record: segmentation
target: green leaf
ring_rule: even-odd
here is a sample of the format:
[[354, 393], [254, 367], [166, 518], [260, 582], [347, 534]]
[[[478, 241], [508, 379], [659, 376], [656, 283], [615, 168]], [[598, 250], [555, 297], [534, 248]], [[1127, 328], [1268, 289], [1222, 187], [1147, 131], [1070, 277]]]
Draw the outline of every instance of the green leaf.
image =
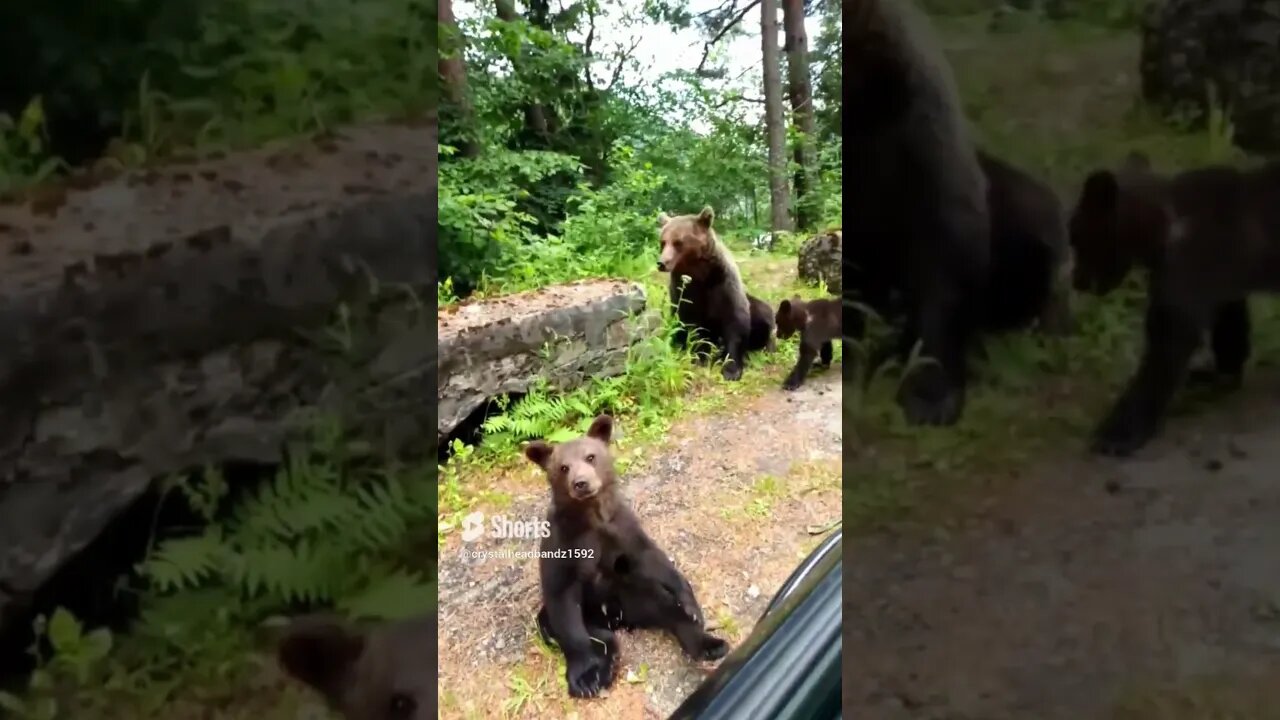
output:
[[40, 669], [33, 671], [28, 682], [29, 688], [36, 691], [47, 690], [53, 688], [53, 679], [47, 670]]
[[82, 630], [79, 622], [70, 612], [60, 607], [53, 612], [49, 623], [48, 634], [50, 642], [56, 652], [73, 651], [80, 642]]
[[437, 605], [437, 587], [435, 583], [427, 582], [414, 572], [399, 571], [375, 581], [358, 593], [340, 600], [337, 606], [346, 614], [355, 618], [384, 619], [401, 619], [431, 611]]
[[113, 644], [113, 636], [108, 628], [99, 628], [92, 631], [85, 636], [83, 645], [86, 659], [90, 661], [99, 661], [104, 659], [110, 654]]
[[0, 708], [17, 716], [21, 716], [25, 714], [26, 706], [22, 699], [8, 692], [0, 691]]
[[38, 139], [40, 130], [44, 126], [45, 120], [42, 97], [36, 94], [22, 111], [18, 125], [18, 132], [19, 136], [29, 141]]
[[574, 429], [561, 428], [548, 435], [548, 440], [555, 443], [571, 441], [579, 435]]

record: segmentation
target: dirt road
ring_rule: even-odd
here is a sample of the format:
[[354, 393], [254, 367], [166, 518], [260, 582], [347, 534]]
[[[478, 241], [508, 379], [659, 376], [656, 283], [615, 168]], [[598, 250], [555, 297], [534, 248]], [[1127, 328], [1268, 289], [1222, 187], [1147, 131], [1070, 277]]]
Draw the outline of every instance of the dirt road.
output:
[[[791, 394], [774, 388], [711, 414], [686, 416], [672, 427], [666, 445], [639, 459], [623, 476], [623, 488], [649, 532], [689, 577], [710, 624], [735, 645], [745, 638], [775, 592], [800, 560], [825, 537], [808, 531], [839, 519], [841, 437], [840, 363]], [[539, 605], [536, 561], [465, 556], [462, 540], [456, 535], [440, 550], [440, 689], [441, 718], [565, 718], [623, 720], [667, 717], [711, 670], [683, 658], [674, 639], [651, 630], [621, 634], [622, 671], [608, 698], [571, 700], [563, 686], [563, 657], [541, 645], [532, 621]], [[481, 509], [516, 519], [542, 518], [547, 502], [544, 477], [527, 463], [494, 481], [494, 488], [513, 497], [508, 507]], [[465, 544], [467, 551], [535, 549], [537, 542], [484, 538]]]
[[845, 717], [884, 720], [1127, 719], [1140, 720], [1274, 720], [1280, 717], [1280, 412], [1277, 386], [1253, 378], [1243, 396], [1196, 417], [1179, 418], [1139, 457], [1125, 462], [1086, 458], [1079, 446], [985, 497], [972, 498], [954, 528], [906, 528], [845, 542]]

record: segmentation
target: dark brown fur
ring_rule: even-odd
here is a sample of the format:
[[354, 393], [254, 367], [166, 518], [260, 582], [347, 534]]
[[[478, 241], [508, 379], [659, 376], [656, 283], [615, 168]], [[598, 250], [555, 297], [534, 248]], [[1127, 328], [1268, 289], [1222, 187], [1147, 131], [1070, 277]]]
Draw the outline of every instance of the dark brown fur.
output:
[[1239, 385], [1250, 350], [1249, 293], [1280, 291], [1280, 163], [1273, 162], [1249, 171], [1218, 165], [1166, 177], [1152, 171], [1144, 156], [1132, 155], [1119, 171], [1097, 170], [1087, 177], [1069, 226], [1075, 257], [1074, 283], [1078, 289], [1104, 294], [1117, 287], [1136, 266], [1149, 270], [1148, 305], [1145, 321], [1145, 347], [1137, 372], [1095, 432], [1093, 450], [1108, 455], [1130, 455], [1155, 436], [1173, 394], [1187, 375], [1190, 359], [1210, 330], [1217, 374], [1231, 386]]
[[1071, 328], [1069, 271], [1071, 266], [1065, 212], [1061, 202], [1052, 188], [1011, 164], [980, 149], [977, 156], [987, 182], [987, 204], [990, 221], [991, 267], [982, 327], [991, 333], [1026, 327], [1038, 320], [1041, 331], [1049, 334], [1067, 334]]
[[314, 616], [294, 620], [278, 645], [278, 661], [286, 673], [317, 691], [346, 720], [425, 720], [436, 715], [436, 616], [424, 615], [417, 618], [384, 624], [370, 629], [360, 629], [338, 618]]
[[784, 300], [780, 303], [776, 318], [777, 335], [779, 339], [787, 339], [799, 331], [800, 343], [798, 361], [783, 383], [783, 390], [793, 390], [799, 388], [803, 383], [815, 358], [820, 356], [820, 366], [829, 368], [833, 357], [833, 341], [841, 336], [842, 306], [840, 301], [832, 299], [819, 299], [807, 302], [798, 297], [789, 300]]
[[[551, 489], [550, 536], [542, 540], [539, 564], [543, 603], [536, 620], [544, 639], [559, 646], [566, 657], [566, 679], [571, 697], [592, 697], [612, 685], [616, 669], [617, 647], [613, 631], [618, 628], [661, 628], [673, 633], [686, 653], [698, 660], [715, 660], [727, 653], [728, 643], [705, 632], [704, 619], [690, 584], [642, 529], [638, 518], [618, 492], [613, 460], [608, 448], [614, 421], [606, 414], [594, 420], [586, 436], [558, 445], [535, 440], [524, 449], [527, 459], [544, 469]], [[545, 553], [558, 553], [566, 557], [548, 557]]]
[[923, 13], [912, 0], [862, 0], [846, 4], [843, 46], [845, 52], [843, 103], [851, 112], [842, 114], [846, 173], [853, 173], [844, 231], [843, 299], [846, 304], [864, 303], [881, 316], [904, 315], [903, 347], [921, 343], [921, 355], [936, 361], [917, 364], [903, 380], [897, 399], [911, 424], [950, 425], [962, 415], [967, 383], [967, 353], [981, 321], [983, 293], [989, 273], [989, 224], [987, 215], [986, 184], [948, 63]]
[[[1042, 332], [1053, 335], [1070, 333], [1072, 322], [1070, 303], [1070, 255], [1065, 214], [1057, 195], [1051, 188], [1010, 164], [980, 149], [976, 155], [987, 182], [986, 200], [990, 222], [990, 270], [984, 285], [980, 330], [989, 333], [1000, 333], [1028, 327], [1037, 322]], [[919, 337], [900, 331], [897, 342], [874, 349], [866, 372], [868, 379], [882, 362], [894, 356], [905, 362]], [[894, 282], [890, 302], [881, 304], [877, 311], [886, 321], [899, 322], [907, 312], [901, 288]], [[849, 336], [860, 337], [863, 331], [862, 318], [855, 313], [854, 325], [844, 327]]]
[[[672, 217], [660, 213], [660, 255], [657, 265], [659, 270], [670, 273], [670, 300], [682, 325], [674, 339], [676, 347], [687, 347], [691, 332], [718, 348], [720, 355], [725, 361], [722, 371], [723, 378], [731, 381], [740, 379], [747, 351], [767, 349], [772, 346], [773, 314], [768, 304], [746, 294], [735, 260], [713, 230], [714, 210], [706, 206], [699, 214]], [[707, 352], [698, 352], [702, 360], [711, 360]]]

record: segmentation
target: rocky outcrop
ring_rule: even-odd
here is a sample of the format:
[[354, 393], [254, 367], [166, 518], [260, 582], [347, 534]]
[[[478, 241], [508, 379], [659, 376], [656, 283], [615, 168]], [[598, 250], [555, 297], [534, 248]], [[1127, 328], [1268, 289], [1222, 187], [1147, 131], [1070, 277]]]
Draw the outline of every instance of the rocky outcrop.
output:
[[1144, 98], [1176, 117], [1203, 126], [1207, 117], [1211, 86], [1215, 104], [1228, 109], [1236, 144], [1249, 151], [1273, 152], [1280, 148], [1280, 28], [1280, 0], [1167, 0], [1149, 5], [1142, 22], [1141, 80]]
[[[84, 176], [0, 206], [0, 539], [0, 627], [52, 575], [158, 479], [213, 463], [278, 461], [282, 441], [314, 410], [356, 410], [388, 453], [420, 445], [432, 421], [432, 407], [421, 399], [435, 386], [434, 340], [422, 301], [435, 283], [436, 159], [434, 124], [361, 126], [319, 139], [103, 178]], [[341, 321], [329, 327], [341, 306]]]
[[651, 331], [658, 318], [645, 314], [645, 289], [638, 284], [612, 280], [589, 280], [442, 308], [438, 314], [439, 365], [439, 437], [441, 441], [487, 400], [501, 395], [526, 392], [537, 380], [544, 379], [557, 388], [577, 387], [590, 378], [621, 374], [631, 344]]
[[798, 275], [801, 280], [811, 283], [825, 282], [827, 288], [832, 295], [840, 295], [842, 291], [842, 272], [841, 268], [842, 248], [842, 232], [838, 228], [811, 237], [798, 250]]

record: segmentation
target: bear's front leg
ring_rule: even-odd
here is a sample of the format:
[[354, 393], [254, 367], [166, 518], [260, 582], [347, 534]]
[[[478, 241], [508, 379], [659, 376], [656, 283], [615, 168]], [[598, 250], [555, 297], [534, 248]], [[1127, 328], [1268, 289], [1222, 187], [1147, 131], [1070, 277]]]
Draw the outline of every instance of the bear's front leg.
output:
[[728, 381], [736, 381], [741, 378], [745, 353], [745, 333], [731, 331], [726, 334], [724, 346], [725, 363], [722, 368], [722, 377]]

